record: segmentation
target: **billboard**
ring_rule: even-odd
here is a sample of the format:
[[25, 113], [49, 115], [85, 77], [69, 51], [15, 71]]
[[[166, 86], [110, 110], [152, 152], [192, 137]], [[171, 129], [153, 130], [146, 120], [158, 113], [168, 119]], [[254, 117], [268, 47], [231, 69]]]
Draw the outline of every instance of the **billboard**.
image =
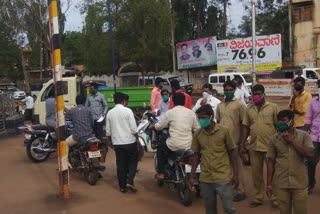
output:
[[216, 55], [216, 49], [215, 51], [216, 45], [216, 37], [206, 37], [208, 38], [203, 38], [201, 39], [183, 42], [176, 45], [177, 55], [177, 59], [178, 69], [184, 69], [202, 67], [215, 65], [217, 64]]
[[266, 96], [285, 97], [290, 97], [292, 92], [292, 84], [293, 80], [291, 79], [259, 79], [258, 82], [258, 84], [260, 84], [264, 86]]
[[[248, 38], [241, 38], [230, 40], [220, 40], [216, 42], [218, 72], [252, 72], [252, 38], [250, 37]], [[272, 71], [279, 67], [282, 67], [281, 40], [281, 34], [273, 34], [275, 35], [261, 36], [257, 36], [255, 41], [256, 47], [256, 68], [257, 72], [265, 72]]]

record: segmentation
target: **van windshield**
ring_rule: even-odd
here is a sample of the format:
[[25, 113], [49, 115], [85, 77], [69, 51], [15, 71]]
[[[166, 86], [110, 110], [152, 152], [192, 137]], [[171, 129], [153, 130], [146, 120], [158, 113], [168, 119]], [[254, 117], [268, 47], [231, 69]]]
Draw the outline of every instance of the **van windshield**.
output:
[[248, 83], [252, 83], [253, 79], [252, 80], [252, 75], [248, 74], [243, 74], [243, 76], [246, 82]]

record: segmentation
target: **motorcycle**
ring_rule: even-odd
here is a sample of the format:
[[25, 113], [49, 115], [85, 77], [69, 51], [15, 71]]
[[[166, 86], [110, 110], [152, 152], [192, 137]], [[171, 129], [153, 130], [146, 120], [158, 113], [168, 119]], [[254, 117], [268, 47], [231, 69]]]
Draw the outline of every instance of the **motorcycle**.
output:
[[[167, 161], [165, 165], [165, 179], [157, 181], [159, 186], [163, 186], [164, 183], [173, 184], [177, 190], [179, 199], [181, 203], [185, 206], [191, 205], [195, 195], [200, 196], [199, 176], [200, 174], [200, 166], [197, 167], [196, 172], [196, 177], [194, 180], [194, 185], [196, 189], [195, 193], [191, 191], [188, 185], [190, 176], [191, 176], [191, 171], [193, 151], [189, 148], [182, 150], [178, 150], [173, 153], [169, 156]], [[166, 141], [169, 136], [169, 129], [164, 129], [157, 132], [158, 143], [166, 143]], [[146, 113], [146, 115], [150, 124], [158, 122], [155, 116], [150, 113]], [[154, 157], [154, 162], [155, 170], [158, 171], [157, 154]]]
[[[105, 159], [107, 151], [107, 146], [98, 139], [94, 137], [93, 138], [83, 139], [80, 143], [75, 146], [70, 147], [69, 157], [68, 158], [71, 165], [72, 169], [79, 172], [84, 175], [90, 185], [95, 185], [100, 176], [99, 171], [105, 170], [105, 167], [101, 166], [99, 162], [105, 162]], [[57, 134], [54, 128], [48, 126], [42, 125], [27, 125], [23, 127], [25, 136], [25, 141], [26, 151], [28, 158], [32, 161], [36, 163], [44, 162], [49, 158], [50, 154], [57, 151], [57, 145], [58, 141]], [[66, 136], [70, 136], [72, 134], [74, 126], [71, 121], [66, 121]]]

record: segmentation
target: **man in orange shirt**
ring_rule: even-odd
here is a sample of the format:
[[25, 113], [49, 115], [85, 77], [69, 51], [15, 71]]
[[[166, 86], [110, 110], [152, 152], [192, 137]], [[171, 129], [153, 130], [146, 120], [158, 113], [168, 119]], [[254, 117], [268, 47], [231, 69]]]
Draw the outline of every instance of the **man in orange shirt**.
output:
[[158, 77], [155, 80], [155, 85], [156, 87], [152, 90], [151, 95], [151, 100], [150, 102], [152, 113], [156, 113], [155, 110], [158, 109], [159, 109], [159, 103], [162, 99], [161, 93], [162, 85], [164, 81], [162, 78]]
[[[192, 106], [191, 99], [190, 95], [181, 90], [180, 84], [178, 80], [175, 79], [170, 82], [172, 90], [172, 92], [173, 94], [178, 93], [183, 93], [185, 97], [185, 102], [184, 107], [188, 108], [188, 109], [192, 110]], [[172, 96], [171, 94], [170, 101], [169, 110], [174, 108], [174, 104], [172, 100]]]

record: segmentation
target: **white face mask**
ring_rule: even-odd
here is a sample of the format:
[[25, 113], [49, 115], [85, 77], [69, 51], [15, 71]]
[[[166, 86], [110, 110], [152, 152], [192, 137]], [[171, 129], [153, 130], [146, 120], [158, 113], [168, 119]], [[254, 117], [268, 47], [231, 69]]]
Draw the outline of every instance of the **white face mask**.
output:
[[203, 98], [208, 99], [210, 96], [211, 95], [206, 92], [203, 92], [202, 94]]

